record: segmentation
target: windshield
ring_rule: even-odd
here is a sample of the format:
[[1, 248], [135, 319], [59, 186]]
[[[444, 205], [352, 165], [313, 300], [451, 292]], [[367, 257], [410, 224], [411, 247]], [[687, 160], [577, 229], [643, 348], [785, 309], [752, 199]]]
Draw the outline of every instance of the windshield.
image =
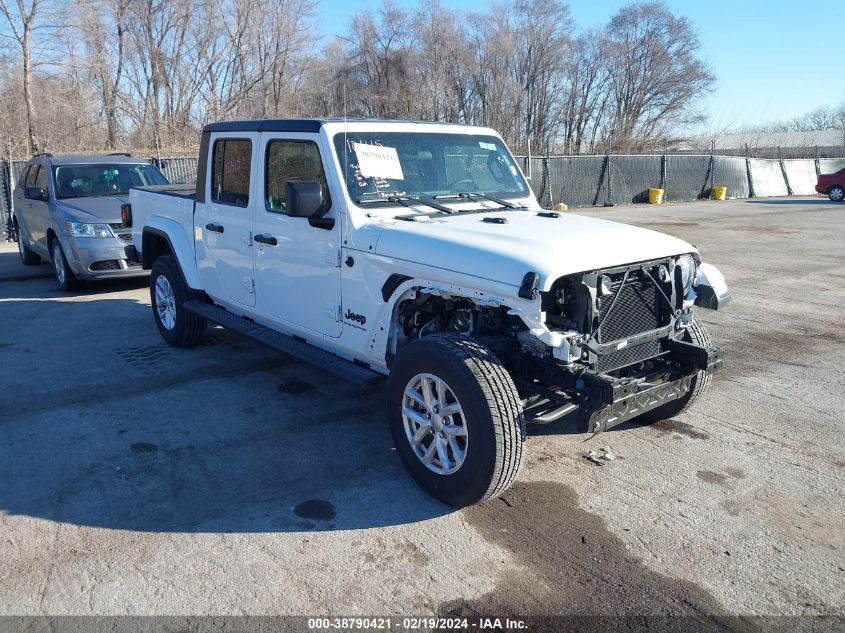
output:
[[408, 132], [356, 132], [336, 134], [334, 138], [335, 149], [342, 166], [347, 189], [354, 202], [378, 200], [403, 196], [416, 197], [450, 196], [460, 193], [481, 193], [499, 198], [517, 198], [529, 195], [530, 190], [517, 168], [513, 158], [501, 140], [493, 136], [479, 135]]
[[169, 183], [158, 169], [149, 164], [105, 163], [101, 164], [74, 164], [54, 166], [53, 173], [57, 198], [94, 197], [105, 197], [126, 195], [131, 187], [154, 185], [164, 185]]

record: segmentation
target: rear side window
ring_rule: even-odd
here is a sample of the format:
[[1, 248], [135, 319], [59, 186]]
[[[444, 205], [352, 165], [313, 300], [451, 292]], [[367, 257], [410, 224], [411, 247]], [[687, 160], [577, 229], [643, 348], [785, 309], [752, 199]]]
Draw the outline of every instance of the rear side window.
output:
[[39, 170], [39, 164], [33, 164], [29, 166], [24, 183], [25, 187], [35, 186], [36, 176]]
[[266, 161], [265, 203], [268, 211], [285, 213], [286, 209], [286, 182], [291, 181], [316, 181], [321, 185], [323, 201], [319, 214], [325, 213], [331, 206], [331, 202], [326, 177], [318, 147], [313, 141], [274, 141], [268, 143]]
[[233, 139], [217, 140], [214, 145], [213, 153], [211, 198], [215, 202], [242, 207], [249, 206], [249, 197], [251, 154], [252, 147], [250, 140]]
[[47, 190], [47, 169], [42, 168], [39, 169], [35, 179], [35, 186]]

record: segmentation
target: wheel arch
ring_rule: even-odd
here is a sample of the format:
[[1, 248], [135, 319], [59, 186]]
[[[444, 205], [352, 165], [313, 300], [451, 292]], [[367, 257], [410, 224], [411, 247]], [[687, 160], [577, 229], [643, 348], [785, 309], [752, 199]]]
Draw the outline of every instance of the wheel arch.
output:
[[155, 259], [164, 254], [171, 254], [175, 257], [190, 288], [199, 290], [203, 288], [194, 253], [193, 241], [189, 240], [181, 224], [169, 219], [154, 216], [142, 230], [141, 253], [142, 266], [146, 270], [151, 269]]
[[479, 306], [506, 306], [528, 323], [525, 317], [526, 300], [498, 295], [467, 285], [462, 285], [403, 275], [391, 275], [382, 288], [382, 295], [386, 303], [377, 323], [370, 341], [369, 352], [371, 360], [389, 369], [401, 346], [399, 334], [398, 311], [403, 302], [415, 299], [422, 294], [468, 300]]

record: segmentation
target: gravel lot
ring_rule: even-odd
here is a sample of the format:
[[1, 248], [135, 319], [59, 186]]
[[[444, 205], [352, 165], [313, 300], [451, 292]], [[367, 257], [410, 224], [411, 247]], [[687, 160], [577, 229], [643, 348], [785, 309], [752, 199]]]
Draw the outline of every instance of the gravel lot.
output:
[[[715, 342], [728, 350], [726, 365], [697, 409], [674, 421], [647, 426], [627, 424], [591, 439], [560, 424], [531, 428], [528, 461], [517, 484], [503, 499], [456, 513], [418, 491], [397, 459], [384, 421], [382, 390], [360, 393], [318, 372], [218, 328], [206, 344], [190, 351], [167, 348], [153, 324], [145, 280], [98, 285], [70, 295], [56, 291], [49, 267], [22, 268], [13, 244], [0, 245], [0, 608], [0, 614], [384, 614], [552, 615], [557, 614], [682, 614], [703, 626], [720, 614], [845, 615], [845, 455], [843, 449], [845, 325], [845, 206], [812, 197], [594, 209], [582, 212], [672, 233], [695, 244], [727, 277], [735, 299], [725, 312], [699, 311]], [[610, 445], [618, 459], [600, 467], [584, 458], [586, 450]]]

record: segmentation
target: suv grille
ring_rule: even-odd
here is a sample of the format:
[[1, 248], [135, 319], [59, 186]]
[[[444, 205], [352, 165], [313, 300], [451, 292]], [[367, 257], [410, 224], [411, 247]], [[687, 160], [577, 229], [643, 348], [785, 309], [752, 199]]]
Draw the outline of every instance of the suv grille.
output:
[[109, 225], [116, 236], [120, 239], [124, 241], [128, 242], [132, 240], [132, 234], [131, 229], [129, 229], [122, 223], [110, 223]]

